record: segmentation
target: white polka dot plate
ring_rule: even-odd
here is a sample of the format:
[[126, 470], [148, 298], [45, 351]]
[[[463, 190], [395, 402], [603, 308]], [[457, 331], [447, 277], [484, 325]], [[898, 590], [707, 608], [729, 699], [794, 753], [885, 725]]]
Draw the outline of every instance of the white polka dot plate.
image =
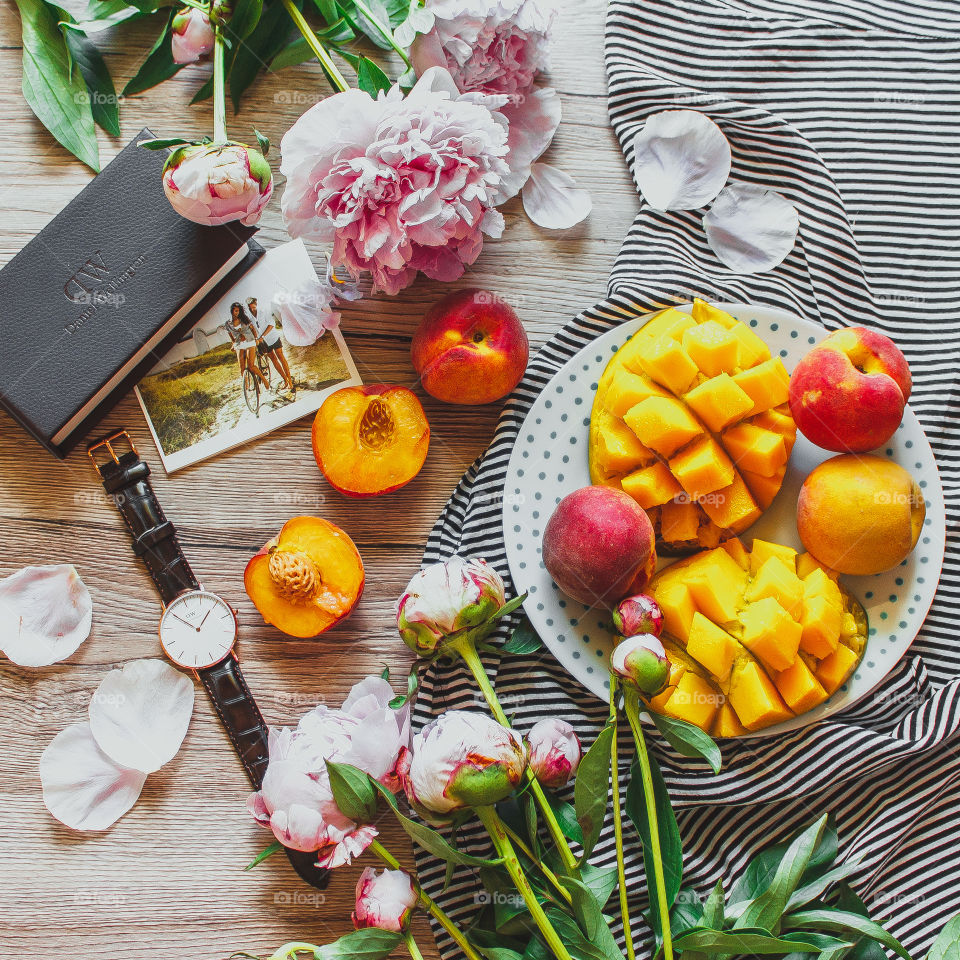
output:
[[[596, 339], [567, 362], [547, 384], [526, 417], [510, 459], [504, 486], [503, 521], [508, 562], [517, 591], [530, 593], [524, 608], [531, 622], [553, 654], [577, 681], [605, 701], [608, 693], [608, 661], [613, 635], [609, 611], [587, 608], [560, 592], [546, 571], [541, 560], [543, 527], [557, 504], [567, 494], [590, 483], [587, 446], [590, 413], [597, 382], [612, 355], [650, 318], [646, 315], [624, 323]], [[854, 675], [824, 705], [762, 732], [762, 736], [806, 726], [853, 704], [877, 687], [903, 656], [917, 634], [933, 600], [942, 565], [945, 542], [945, 519], [943, 494], [932, 450], [913, 412], [909, 408], [892, 441], [875, 453], [893, 459], [909, 470], [923, 490], [926, 502], [925, 526], [916, 549], [898, 568], [872, 576], [842, 578], [864, 605], [871, 623], [865, 656]], [[755, 536], [802, 549], [795, 523], [796, 499], [803, 480], [815, 466], [832, 455], [798, 435], [781, 491], [770, 508], [742, 537], [748, 544]], [[786, 312], [765, 307], [724, 304], [718, 305], [754, 329], [791, 370], [812, 345], [827, 335], [823, 328]], [[689, 313], [689, 304], [677, 308]]]

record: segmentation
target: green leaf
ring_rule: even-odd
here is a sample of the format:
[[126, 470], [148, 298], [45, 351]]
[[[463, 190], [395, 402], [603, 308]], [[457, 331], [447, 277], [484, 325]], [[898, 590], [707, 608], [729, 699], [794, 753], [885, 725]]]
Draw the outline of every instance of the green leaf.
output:
[[198, 89], [191, 100], [189, 105], [195, 105], [212, 97], [214, 84], [212, 75]]
[[263, 10], [263, 0], [236, 0], [231, 17], [227, 23], [227, 31], [234, 42], [242, 41], [251, 34], [256, 27], [261, 17]]
[[337, 763], [331, 760], [325, 760], [332, 793], [336, 805], [345, 816], [359, 824], [371, 823], [375, 816], [377, 807], [376, 792], [368, 774], [349, 764]]
[[583, 846], [583, 831], [577, 819], [577, 815], [573, 805], [560, 799], [556, 795], [548, 793], [547, 798], [563, 834], [567, 839]]
[[[651, 754], [649, 758], [659, 832], [662, 868], [668, 908], [674, 904], [681, 886], [683, 867], [683, 859], [681, 839], [669, 795], [658, 765]], [[644, 797], [642, 777], [639, 762], [636, 758], [631, 767], [626, 797], [625, 811], [639, 833], [642, 842], [644, 866], [649, 894], [650, 912], [653, 929], [658, 935], [662, 929], [658, 903], [654, 892], [657, 888], [653, 857], [651, 851], [651, 835]]]
[[97, 46], [81, 33], [67, 31], [65, 35], [68, 48], [74, 62], [80, 70], [86, 84], [93, 118], [95, 122], [110, 135], [116, 137], [120, 134], [118, 97], [109, 71]]
[[510, 600], [487, 620], [486, 623], [490, 623], [503, 618], [509, 615], [522, 606], [529, 594], [525, 593]]
[[383, 960], [403, 941], [403, 935], [373, 927], [369, 927], [346, 934], [330, 944], [324, 945], [315, 954], [317, 960]]
[[488, 960], [521, 960], [522, 956], [520, 952], [503, 947], [479, 947], [479, 952]]
[[335, 22], [340, 16], [339, 9], [335, 0], [312, 0], [320, 14], [328, 24]]
[[585, 935], [575, 920], [566, 913], [554, 906], [547, 906], [546, 912], [549, 919], [574, 960], [623, 960], [623, 956], [618, 947], [613, 943], [614, 953], [609, 952], [612, 939], [602, 938], [595, 942]]
[[856, 934], [867, 937], [894, 951], [905, 960], [910, 960], [910, 956], [900, 942], [875, 922], [856, 913], [835, 909], [824, 908], [803, 911], [788, 915], [783, 918], [783, 930], [800, 930], [811, 927], [819, 932], [835, 932], [843, 934]]
[[66, 41], [59, 27], [54, 7], [39, 0], [16, 0], [21, 15], [23, 56], [22, 61], [22, 90], [25, 100], [39, 120], [64, 147], [94, 171], [100, 171], [99, 154], [90, 99], [80, 67], [73, 63]]
[[176, 137], [174, 138], [160, 138], [138, 141], [138, 146], [149, 150], [161, 150], [176, 146], [192, 145], [199, 142], [182, 138]]
[[718, 880], [713, 890], [703, 905], [703, 922], [706, 927], [719, 930], [723, 929], [724, 923], [724, 905], [725, 901], [722, 880]]
[[136, 73], [124, 87], [123, 96], [129, 97], [143, 92], [175, 75], [184, 65], [174, 63], [169, 35], [170, 27], [175, 11], [171, 9], [156, 40], [146, 58]]
[[705, 760], [715, 774], [719, 773], [722, 763], [721, 751], [715, 741], [701, 729], [685, 721], [663, 715], [653, 710], [647, 711], [660, 733], [678, 754], [688, 758]]
[[257, 854], [251, 862], [244, 867], [245, 872], [254, 868], [274, 854], [284, 849], [283, 845], [278, 841], [274, 841]]
[[860, 856], [850, 857], [847, 862], [822, 874], [814, 880], [798, 888], [791, 896], [786, 907], [786, 912], [792, 911], [822, 897], [832, 886], [839, 883], [856, 870], [861, 860]]
[[820, 950], [815, 944], [788, 940], [774, 936], [769, 932], [759, 928], [730, 931], [719, 931], [701, 927], [686, 931], [677, 936], [673, 942], [675, 951], [680, 952], [690, 950], [711, 954], [754, 954], [758, 955], [781, 954], [792, 952], [816, 953]]
[[926, 960], [958, 960], [960, 956], [960, 914], [949, 921], [936, 938], [927, 955]]
[[559, 882], [570, 891], [572, 898], [572, 909], [584, 934], [611, 960], [623, 960], [623, 955], [618, 946], [607, 921], [603, 914], [601, 905], [590, 888], [573, 877], [565, 876]]
[[581, 880], [593, 893], [601, 908], [606, 905], [617, 886], [618, 876], [616, 867], [602, 868], [597, 867], [585, 862], [580, 869]]
[[[281, 3], [267, 8], [260, 16], [259, 10], [248, 12], [246, 18], [248, 22], [256, 11], [257, 19], [250, 32], [242, 36], [231, 34], [235, 42], [234, 52], [229, 62], [228, 88], [235, 111], [239, 110], [243, 95], [264, 68], [288, 42], [291, 30], [289, 18]], [[241, 24], [245, 30], [247, 24]]]
[[746, 907], [734, 924], [735, 928], [749, 928], [760, 927], [776, 934], [780, 932], [780, 926], [788, 901], [798, 886], [820, 841], [827, 822], [828, 816], [824, 815], [794, 839], [784, 854], [770, 883], [764, 891]]
[[[869, 912], [863, 902], [849, 884], [844, 882], [839, 885], [839, 894], [837, 900], [837, 908], [864, 916], [869, 918]], [[854, 946], [848, 956], [848, 960], [886, 960], [887, 954], [879, 944], [864, 936]]]
[[407, 677], [407, 691], [405, 694], [396, 696], [390, 700], [388, 705], [393, 709], [399, 709], [408, 703], [415, 697], [419, 687], [419, 680], [416, 661], [415, 660]]
[[517, 655], [529, 655], [541, 649], [543, 645], [542, 640], [533, 628], [528, 619], [524, 617], [504, 644], [501, 650], [505, 653]]
[[[854, 946], [849, 942], [820, 934], [809, 932], [798, 933], [794, 932], [782, 935], [782, 939], [793, 942], [799, 941], [816, 946], [820, 952], [817, 960], [839, 960]], [[786, 955], [782, 960], [807, 960], [807, 952], [795, 951]]]
[[583, 861], [587, 860], [599, 838], [606, 812], [610, 787], [611, 742], [614, 735], [614, 729], [609, 723], [602, 729], [594, 742], [583, 756], [577, 772], [574, 787], [574, 803], [577, 821], [582, 831]]
[[98, 32], [125, 21], [139, 18], [144, 15], [142, 11], [125, 0], [91, 0], [84, 11], [77, 14], [75, 21], [68, 17], [61, 21], [60, 26], [67, 30], [87, 34]]

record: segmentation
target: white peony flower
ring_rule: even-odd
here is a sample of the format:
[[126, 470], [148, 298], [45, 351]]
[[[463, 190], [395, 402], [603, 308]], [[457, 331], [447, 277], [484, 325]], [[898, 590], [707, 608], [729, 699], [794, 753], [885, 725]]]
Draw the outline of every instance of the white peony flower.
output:
[[582, 752], [580, 742], [573, 728], [568, 722], [555, 718], [547, 718], [536, 723], [527, 734], [528, 764], [537, 779], [543, 786], [554, 789], [562, 787], [575, 775], [581, 759]]
[[366, 867], [357, 882], [355, 908], [352, 917], [356, 930], [372, 927], [398, 933], [405, 931], [409, 926], [411, 915], [418, 902], [418, 897], [409, 874], [402, 870], [384, 870], [378, 874], [373, 868]]

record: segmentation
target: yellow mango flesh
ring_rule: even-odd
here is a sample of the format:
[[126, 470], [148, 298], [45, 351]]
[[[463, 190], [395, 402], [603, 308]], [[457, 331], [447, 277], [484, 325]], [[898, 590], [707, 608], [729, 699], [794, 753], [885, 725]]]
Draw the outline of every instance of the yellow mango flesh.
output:
[[[661, 694], [650, 707], [696, 723], [716, 736], [735, 736], [775, 724], [819, 706], [848, 678], [861, 658], [866, 645], [867, 623], [862, 607], [822, 567], [790, 547], [757, 539], [749, 553], [739, 539], [733, 537], [721, 546], [682, 559], [661, 570], [647, 588], [664, 613], [664, 641], [671, 663], [683, 664], [686, 694], [675, 700], [681, 682], [672, 678], [670, 695]], [[684, 703], [683, 698], [696, 688], [704, 698], [708, 689], [721, 698], [712, 711]]]
[[[772, 501], [781, 486], [796, 431], [786, 400], [788, 377], [781, 362], [747, 326], [719, 308], [697, 300], [689, 314], [671, 307], [656, 314], [613, 355], [598, 384], [590, 425], [589, 457], [592, 482], [627, 489], [648, 511], [658, 537], [658, 547], [664, 554], [683, 554], [714, 546], [748, 528]], [[683, 510], [671, 506], [677, 495], [677, 483], [693, 503]], [[658, 461], [671, 473], [660, 471], [636, 475]]]

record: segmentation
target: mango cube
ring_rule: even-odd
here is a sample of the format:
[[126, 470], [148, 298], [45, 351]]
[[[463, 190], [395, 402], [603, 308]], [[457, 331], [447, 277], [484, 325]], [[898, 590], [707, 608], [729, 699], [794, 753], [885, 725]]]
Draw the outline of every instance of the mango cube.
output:
[[741, 419], [753, 408], [754, 401], [733, 379], [728, 373], [722, 372], [690, 390], [684, 397], [685, 401], [712, 432], [719, 432], [732, 423]]
[[693, 724], [706, 731], [710, 730], [715, 715], [723, 698], [707, 679], [687, 670], [683, 675], [663, 709], [664, 714]]
[[784, 607], [773, 596], [768, 596], [747, 605], [740, 613], [740, 619], [743, 626], [742, 642], [764, 665], [775, 671], [787, 670], [797, 657], [802, 631], [801, 625], [793, 619]]
[[779, 469], [774, 475], [767, 477], [741, 469], [740, 473], [748, 489], [761, 509], [766, 510], [772, 503], [780, 491], [786, 470], [785, 466]]
[[794, 549], [785, 545], [769, 542], [755, 537], [752, 544], [750, 558], [750, 570], [755, 575], [768, 559], [773, 556], [779, 557], [788, 568], [795, 571], [798, 552]]
[[735, 328], [740, 322], [731, 315], [718, 307], [699, 298], [694, 298], [691, 313], [694, 320], [700, 324], [708, 322], [713, 322], [728, 330]]
[[686, 584], [692, 597], [698, 608], [705, 616], [716, 623], [727, 623], [736, 620], [746, 578], [745, 573], [721, 546], [706, 554], [694, 565], [690, 566], [686, 579]]
[[797, 559], [797, 572], [801, 579], [805, 579], [810, 573], [817, 569], [822, 570], [832, 581], [837, 581], [839, 576], [837, 572], [827, 567], [806, 551], [805, 553], [799, 555]]
[[673, 398], [657, 397], [649, 397], [631, 409], [624, 417], [626, 423], [643, 445], [668, 458], [693, 438], [703, 432], [701, 426], [681, 402]]
[[640, 506], [646, 510], [671, 500], [677, 495], [684, 492], [667, 467], [658, 460], [651, 465], [623, 477], [621, 483], [623, 490], [637, 501]]
[[833, 653], [820, 661], [815, 672], [816, 677], [828, 694], [834, 693], [845, 681], [853, 671], [857, 664], [859, 659], [856, 653], [846, 646], [840, 644]]
[[684, 349], [702, 373], [709, 377], [714, 377], [726, 370], [732, 370], [737, 366], [739, 353], [738, 341], [731, 332], [714, 321], [710, 320], [688, 329], [683, 333], [682, 344]]
[[710, 435], [702, 435], [687, 446], [672, 458], [669, 462], [670, 471], [691, 498], [696, 499], [730, 485], [734, 479], [735, 473], [733, 465], [719, 444]]
[[729, 329], [739, 343], [739, 367], [744, 368], [752, 367], [771, 358], [769, 349], [762, 339], [758, 336], [745, 324], [739, 322]]
[[746, 600], [753, 602], [769, 597], [775, 598], [794, 620], [799, 619], [802, 610], [804, 593], [802, 580], [796, 575], [792, 558], [787, 564], [780, 556], [770, 556], [762, 563], [746, 593]]
[[722, 433], [722, 443], [738, 468], [765, 476], [772, 476], [788, 461], [788, 453], [783, 437], [779, 434], [750, 422], [742, 422], [728, 428]]
[[771, 408], [751, 418], [751, 422], [758, 426], [779, 434], [783, 437], [788, 457], [793, 447], [796, 438], [797, 428], [787, 405]]
[[652, 339], [662, 336], [671, 337], [679, 342], [685, 330], [695, 326], [698, 321], [690, 315], [671, 307], [664, 310], [653, 316], [640, 331], [641, 336]]
[[780, 696], [775, 686], [759, 664], [753, 661], [739, 661], [733, 673], [727, 698], [742, 724], [751, 732], [791, 718], [792, 714]]
[[722, 547], [741, 568], [746, 571], [750, 569], [750, 557], [742, 543], [738, 537], [731, 537], [721, 544]]
[[666, 396], [665, 391], [647, 377], [633, 373], [626, 369], [622, 368], [616, 371], [607, 389], [603, 404], [606, 410], [616, 417], [621, 418], [634, 406], [650, 396]]
[[825, 596], [820, 595], [804, 598], [800, 620], [802, 631], [800, 649], [818, 658], [828, 657], [836, 650], [839, 643], [843, 618], [843, 611], [831, 603]]
[[729, 702], [724, 702], [720, 707], [715, 718], [711, 733], [714, 738], [728, 738], [741, 736], [748, 732], [739, 719], [735, 711]]
[[802, 658], [798, 657], [790, 668], [774, 675], [774, 684], [786, 703], [794, 713], [799, 714], [812, 709], [825, 701], [828, 695], [825, 689], [810, 670]]
[[637, 362], [646, 374], [674, 393], [681, 394], [687, 390], [699, 372], [697, 366], [679, 343], [670, 336], [661, 336], [647, 341], [645, 347], [637, 356]]
[[754, 401], [753, 414], [759, 413], [788, 401], [789, 375], [780, 358], [776, 357], [736, 374], [733, 379]]
[[741, 476], [735, 475], [733, 482], [728, 486], [704, 496], [700, 501], [700, 505], [709, 518], [720, 527], [737, 532], [744, 530], [759, 518], [761, 511]]
[[839, 586], [827, 573], [822, 567], [816, 567], [802, 579], [805, 599], [821, 596], [838, 609], [843, 609], [843, 598]]
[[660, 517], [661, 538], [667, 543], [680, 543], [696, 540], [700, 522], [700, 512], [696, 504], [687, 500], [680, 501], [670, 500], [662, 505]]
[[698, 612], [693, 617], [687, 644], [687, 652], [700, 663], [723, 685], [728, 680], [735, 659], [740, 648], [740, 644], [724, 630]]
[[599, 434], [597, 452], [597, 462], [609, 476], [621, 474], [649, 463], [656, 458], [654, 453], [642, 444], [624, 422], [605, 413], [603, 421], [603, 427]]
[[655, 591], [655, 598], [663, 613], [665, 630], [685, 643], [688, 639], [690, 627], [696, 608], [693, 598], [686, 583], [679, 579], [665, 582]]

